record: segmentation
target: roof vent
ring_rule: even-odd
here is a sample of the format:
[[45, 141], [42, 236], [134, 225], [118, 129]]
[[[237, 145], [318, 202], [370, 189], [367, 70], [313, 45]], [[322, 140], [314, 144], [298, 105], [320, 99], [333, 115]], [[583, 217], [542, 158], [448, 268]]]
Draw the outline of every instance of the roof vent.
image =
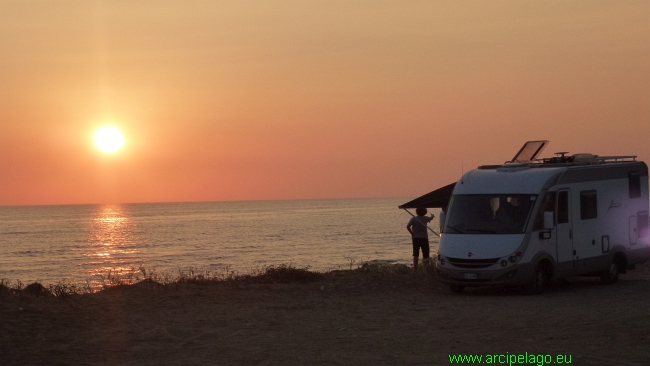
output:
[[498, 168], [497, 169], [498, 172], [514, 172], [523, 170], [530, 169], [530, 165], [523, 163], [507, 163], [502, 166]]
[[591, 162], [595, 160], [598, 156], [593, 154], [587, 153], [582, 153], [578, 154], [574, 154], [572, 157], [574, 162], [578, 163], [581, 162]]
[[527, 141], [515, 156], [510, 162], [517, 163], [528, 163], [533, 162], [536, 158], [548, 144], [549, 140], [538, 140], [534, 141]]

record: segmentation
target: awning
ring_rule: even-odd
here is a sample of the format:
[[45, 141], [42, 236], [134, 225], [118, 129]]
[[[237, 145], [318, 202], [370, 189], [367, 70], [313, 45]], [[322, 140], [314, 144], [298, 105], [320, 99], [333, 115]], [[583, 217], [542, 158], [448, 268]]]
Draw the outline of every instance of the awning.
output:
[[456, 183], [452, 183], [424, 195], [397, 207], [400, 209], [415, 208], [421, 207], [428, 208], [438, 208], [447, 207]]

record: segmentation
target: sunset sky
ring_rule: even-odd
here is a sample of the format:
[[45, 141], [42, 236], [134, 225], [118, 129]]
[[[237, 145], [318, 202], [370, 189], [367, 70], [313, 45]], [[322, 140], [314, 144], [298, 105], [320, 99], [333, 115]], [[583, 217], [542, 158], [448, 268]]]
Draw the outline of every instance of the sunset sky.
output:
[[[650, 1], [460, 1], [277, 1], [165, 1], [27, 1], [0, 1], [0, 205], [241, 200], [363, 197], [415, 197], [457, 180], [463, 170], [510, 160], [526, 140], [546, 139], [551, 141], [543, 156], [559, 151], [588, 152], [600, 155], [638, 155], [639, 159], [650, 162]], [[119, 128], [125, 137], [124, 149], [109, 154], [98, 150], [93, 140], [96, 131], [107, 124]]]

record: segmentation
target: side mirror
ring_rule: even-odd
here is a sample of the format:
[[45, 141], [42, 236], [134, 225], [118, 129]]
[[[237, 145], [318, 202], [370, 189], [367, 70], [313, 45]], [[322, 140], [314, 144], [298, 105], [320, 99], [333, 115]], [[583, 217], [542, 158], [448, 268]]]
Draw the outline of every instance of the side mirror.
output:
[[545, 230], [552, 230], [554, 226], [554, 215], [552, 211], [547, 211], [543, 213], [544, 215], [544, 221], [543, 225]]
[[446, 212], [442, 211], [441, 213], [440, 211], [439, 218], [440, 228], [444, 228], [445, 224], [446, 216]]
[[544, 239], [544, 240], [552, 238], [551, 237], [551, 230], [553, 229], [554, 225], [554, 213], [551, 211], [546, 211], [544, 212], [543, 213], [543, 224], [544, 230], [539, 232], [540, 239]]

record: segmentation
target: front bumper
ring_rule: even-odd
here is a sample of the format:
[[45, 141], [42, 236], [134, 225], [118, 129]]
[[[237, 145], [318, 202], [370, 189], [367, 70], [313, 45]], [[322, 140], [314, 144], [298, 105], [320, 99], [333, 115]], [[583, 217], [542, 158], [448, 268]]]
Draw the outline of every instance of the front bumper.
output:
[[512, 286], [524, 285], [530, 283], [533, 277], [533, 268], [530, 263], [518, 264], [502, 269], [456, 269], [444, 268], [436, 262], [436, 270], [439, 280], [444, 283], [470, 287], [473, 286]]

